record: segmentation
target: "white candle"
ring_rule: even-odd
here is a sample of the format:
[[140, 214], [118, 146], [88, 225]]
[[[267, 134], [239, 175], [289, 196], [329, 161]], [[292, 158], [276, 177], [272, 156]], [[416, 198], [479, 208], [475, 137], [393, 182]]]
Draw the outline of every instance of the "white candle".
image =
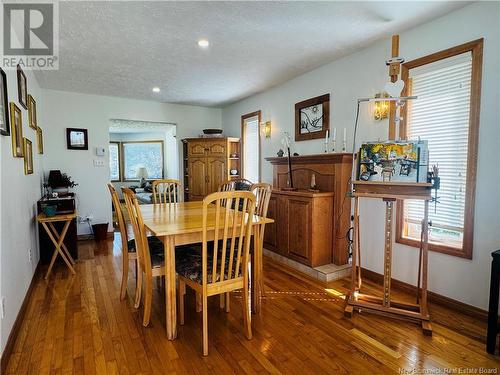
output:
[[346, 139], [346, 128], [344, 128], [343, 135], [343, 140], [345, 143]]
[[333, 128], [333, 138], [332, 138], [335, 143], [336, 140], [336, 128]]
[[328, 140], [329, 132], [330, 131], [326, 130], [325, 143], [328, 143]]

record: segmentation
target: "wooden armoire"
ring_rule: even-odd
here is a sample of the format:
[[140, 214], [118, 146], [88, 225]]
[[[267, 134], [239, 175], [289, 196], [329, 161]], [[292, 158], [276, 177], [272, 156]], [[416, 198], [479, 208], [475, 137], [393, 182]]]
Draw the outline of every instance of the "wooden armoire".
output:
[[[184, 197], [185, 201], [194, 200], [201, 200], [207, 195], [217, 191], [220, 184], [232, 178], [239, 178], [241, 171], [240, 152], [241, 154], [240, 141], [238, 138], [228, 138], [190, 138], [182, 140], [183, 144], [183, 148], [184, 166], [183, 170], [184, 180]], [[236, 171], [236, 173], [231, 174], [231, 170]]]

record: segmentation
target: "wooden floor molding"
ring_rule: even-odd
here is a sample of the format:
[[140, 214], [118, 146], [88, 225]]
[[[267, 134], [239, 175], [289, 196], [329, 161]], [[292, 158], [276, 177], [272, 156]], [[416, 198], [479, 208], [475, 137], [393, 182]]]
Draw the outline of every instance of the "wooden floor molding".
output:
[[[428, 301], [432, 303], [440, 305], [475, 318], [487, 320], [488, 312], [479, 308], [464, 303], [439, 294], [434, 292], [428, 291]], [[411, 295], [416, 295], [416, 286], [407, 283], [393, 278], [391, 280], [391, 286]], [[367, 269], [362, 268], [362, 274], [363, 278], [368, 279], [380, 285], [383, 285], [383, 275]]]
[[[134, 272], [131, 266], [127, 298], [121, 302], [119, 298], [121, 271], [119, 235], [115, 240], [100, 244], [90, 241], [79, 242], [79, 259], [75, 267], [77, 274], [72, 276], [63, 264], [57, 265], [48, 281], [35, 277], [34, 285], [9, 356], [2, 360], [9, 361], [4, 375], [45, 374], [207, 374], [332, 374], [360, 374], [443, 373], [458, 373], [459, 369], [495, 369], [500, 367], [500, 358], [487, 354], [483, 342], [486, 332], [486, 322], [439, 305], [430, 305], [434, 333], [432, 337], [423, 336], [419, 325], [361, 312], [350, 319], [343, 317], [344, 299], [350, 284], [348, 279], [338, 280], [325, 284], [313, 280], [268, 259], [264, 259], [264, 294], [261, 314], [252, 316], [253, 340], [247, 340], [243, 331], [242, 293], [233, 292], [231, 298], [231, 311], [227, 313], [219, 308], [219, 299], [209, 298], [209, 332], [210, 352], [208, 357], [202, 356], [202, 315], [196, 312], [195, 293], [187, 293], [185, 326], [178, 326], [178, 340], [167, 341], [165, 329], [165, 293], [154, 284], [151, 324], [147, 327], [142, 327], [142, 308], [133, 309]], [[377, 294], [381, 288], [367, 278], [362, 285], [370, 294]], [[414, 296], [394, 288], [394, 298], [410, 302]]]
[[27, 311], [28, 303], [32, 297], [33, 292], [34, 288], [37, 278], [40, 274], [40, 262], [38, 262], [34, 272], [29, 286], [25, 296], [10, 333], [3, 352], [0, 359], [0, 374], [5, 374], [7, 370], [7, 365], [12, 352], [22, 323], [25, 317]]

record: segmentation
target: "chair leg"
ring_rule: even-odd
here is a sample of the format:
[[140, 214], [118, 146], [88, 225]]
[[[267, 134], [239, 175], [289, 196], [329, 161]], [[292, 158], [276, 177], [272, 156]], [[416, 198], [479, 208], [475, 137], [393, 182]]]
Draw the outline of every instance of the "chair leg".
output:
[[146, 277], [145, 286], [145, 292], [144, 311], [143, 322], [143, 326], [146, 327], [149, 325], [150, 321], [152, 302], [152, 296], [153, 282], [152, 278]]
[[252, 339], [251, 317], [248, 298], [249, 300], [249, 292], [248, 288], [245, 283], [245, 285], [242, 292], [243, 292], [243, 296], [242, 300], [243, 306], [243, 311], [244, 325], [245, 333], [248, 340]]
[[196, 312], [201, 312], [202, 310], [202, 301], [201, 294], [197, 292], [196, 293]]
[[220, 309], [224, 309], [225, 303], [224, 294], [220, 294]]
[[203, 322], [203, 355], [206, 356], [208, 355], [208, 299], [206, 294], [203, 294], [202, 299]]
[[122, 260], [122, 276], [120, 294], [120, 300], [124, 300], [127, 288], [128, 280], [129, 263], [127, 255], [123, 255]]
[[230, 311], [230, 294], [228, 291], [225, 295], [225, 309], [226, 313], [229, 313]]
[[179, 319], [180, 325], [184, 325], [185, 319], [185, 306], [184, 308], [185, 301], [185, 297], [186, 291], [185, 282], [179, 278]]
[[135, 300], [134, 307], [139, 309], [141, 298], [142, 289], [143, 273], [140, 267], [138, 267], [137, 270], [138, 271], [137, 278], [136, 291], [135, 296]]

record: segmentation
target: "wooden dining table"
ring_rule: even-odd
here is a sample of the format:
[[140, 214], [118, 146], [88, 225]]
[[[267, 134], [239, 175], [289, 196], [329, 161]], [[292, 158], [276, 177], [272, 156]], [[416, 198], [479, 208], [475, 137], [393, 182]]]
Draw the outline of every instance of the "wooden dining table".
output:
[[[141, 205], [140, 207], [146, 229], [163, 242], [165, 255], [165, 275], [166, 322], [167, 339], [175, 340], [177, 333], [176, 282], [175, 261], [175, 246], [193, 244], [202, 242], [203, 220], [203, 201]], [[257, 314], [261, 311], [261, 293], [263, 285], [262, 256], [262, 244], [260, 232], [264, 230], [265, 224], [271, 223], [275, 220], [254, 215], [252, 219], [253, 250], [251, 255], [252, 283], [252, 311]], [[214, 240], [216, 210], [214, 206], [208, 208], [207, 227], [207, 240]]]

